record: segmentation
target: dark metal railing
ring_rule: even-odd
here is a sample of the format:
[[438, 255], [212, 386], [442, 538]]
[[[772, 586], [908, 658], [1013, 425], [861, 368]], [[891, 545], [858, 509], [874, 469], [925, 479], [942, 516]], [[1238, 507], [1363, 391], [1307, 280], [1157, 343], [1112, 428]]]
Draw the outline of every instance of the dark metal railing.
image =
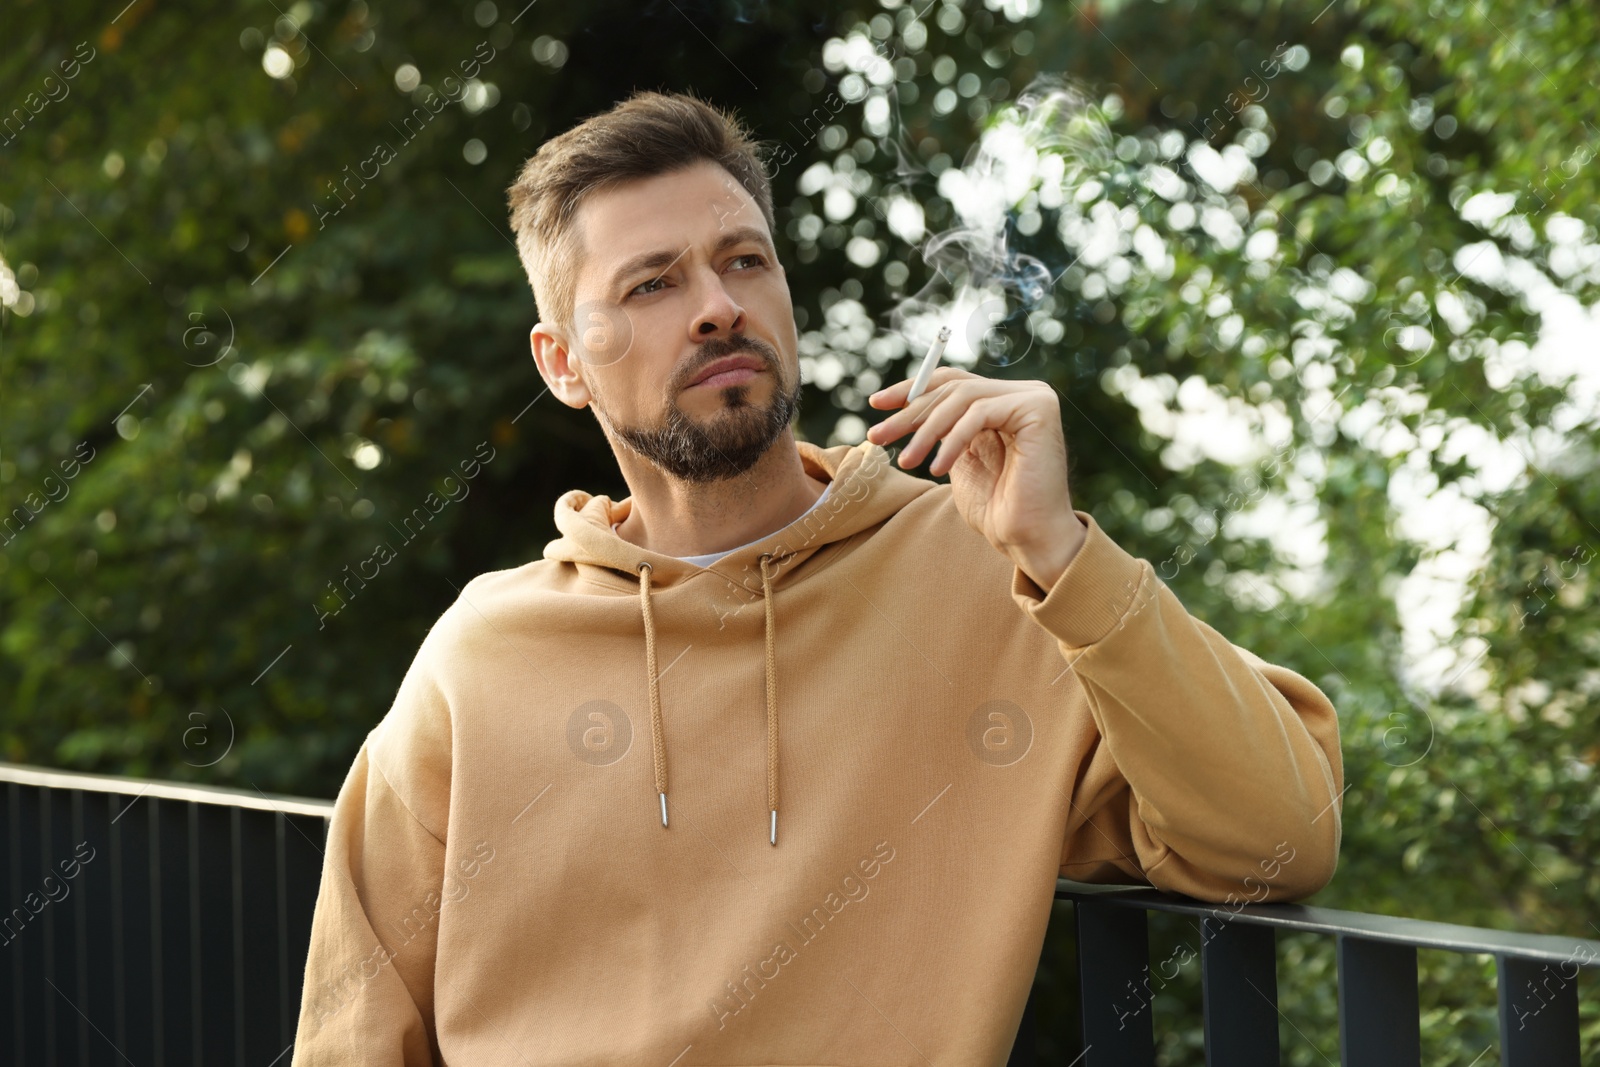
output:
[[1152, 1015], [1147, 1009], [1151, 978], [1147, 912], [1156, 911], [1188, 916], [1199, 923], [1204, 1038], [1207, 1064], [1216, 1067], [1276, 1067], [1280, 1062], [1276, 937], [1278, 930], [1308, 932], [1334, 938], [1338, 973], [1338, 1019], [1342, 1063], [1359, 1067], [1419, 1067], [1421, 1060], [1417, 949], [1492, 955], [1496, 962], [1502, 1067], [1580, 1067], [1577, 977], [1580, 968], [1600, 966], [1600, 941], [1521, 933], [1297, 905], [1212, 905], [1148, 890], [1087, 885], [1061, 880], [1056, 897], [1072, 901], [1075, 910], [1083, 1044], [1081, 1067], [1153, 1067], [1156, 1059]]
[[0, 763], [0, 857], [0, 1019], [0, 1062], [18, 1064], [227, 1064], [284, 1067], [294, 1032], [331, 803], [135, 779], [61, 773]]
[[[0, 763], [0, 893], [0, 1019], [0, 1064], [235, 1064], [242, 1067], [283, 1067], [292, 1044], [331, 803], [243, 791], [52, 771]], [[1061, 880], [1056, 896], [1074, 904], [1083, 1045], [1076, 1067], [1154, 1067], [1154, 1026], [1147, 998], [1151, 976], [1147, 912], [1174, 912], [1199, 922], [1203, 1017], [1207, 1064], [1243, 1067], [1279, 1063], [1276, 931], [1307, 931], [1336, 939], [1341, 1059], [1359, 1067], [1416, 1067], [1420, 1062], [1417, 948], [1492, 954], [1497, 962], [1503, 1067], [1575, 1067], [1579, 1065], [1577, 971], [1600, 964], [1600, 941], [1515, 933], [1294, 905], [1213, 906], [1148, 890], [1086, 885]], [[1012, 1064], [1032, 1064], [1033, 1011], [1029, 1010]]]

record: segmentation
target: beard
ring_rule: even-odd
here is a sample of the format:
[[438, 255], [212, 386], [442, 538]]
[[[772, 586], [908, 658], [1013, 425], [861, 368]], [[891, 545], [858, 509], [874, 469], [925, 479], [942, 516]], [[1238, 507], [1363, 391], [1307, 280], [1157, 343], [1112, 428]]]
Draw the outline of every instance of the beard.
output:
[[[665, 473], [687, 483], [708, 483], [740, 476], [756, 464], [782, 436], [799, 410], [801, 387], [797, 379], [792, 390], [785, 390], [778, 352], [758, 338], [737, 335], [702, 342], [699, 361], [687, 367], [669, 383], [666, 413], [658, 426], [620, 427], [608, 417], [595, 395], [595, 414], [613, 437]], [[750, 401], [752, 381], [718, 388], [721, 407], [702, 423], [688, 416], [675, 400], [702, 368], [714, 360], [744, 352], [760, 358], [775, 384], [771, 403], [763, 407]]]

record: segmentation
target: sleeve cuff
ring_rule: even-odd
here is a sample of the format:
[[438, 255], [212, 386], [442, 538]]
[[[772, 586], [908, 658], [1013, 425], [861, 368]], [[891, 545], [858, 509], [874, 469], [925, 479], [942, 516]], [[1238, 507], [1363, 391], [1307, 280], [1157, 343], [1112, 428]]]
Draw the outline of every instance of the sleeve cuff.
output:
[[1094, 644], [1112, 631], [1134, 603], [1148, 571], [1147, 565], [1121, 548], [1105, 533], [1088, 513], [1074, 509], [1087, 529], [1085, 541], [1052, 588], [1040, 600], [1041, 589], [1019, 568], [1013, 568], [1012, 596], [1021, 609], [1067, 647], [1083, 647]]

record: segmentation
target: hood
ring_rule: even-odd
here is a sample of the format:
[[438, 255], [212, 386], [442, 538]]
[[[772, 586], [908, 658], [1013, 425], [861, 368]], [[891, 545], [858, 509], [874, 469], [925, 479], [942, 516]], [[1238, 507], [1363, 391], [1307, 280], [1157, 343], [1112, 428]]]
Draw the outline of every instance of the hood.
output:
[[725, 556], [708, 568], [641, 548], [621, 538], [611, 528], [631, 513], [632, 497], [617, 502], [576, 489], [562, 495], [555, 506], [555, 521], [562, 536], [546, 545], [543, 556], [549, 561], [603, 567], [638, 585], [641, 655], [650, 700], [654, 783], [660, 799], [662, 828], [668, 829], [668, 759], [661, 703], [651, 591], [681, 583], [708, 570], [732, 581], [759, 586], [765, 609], [765, 688], [767, 711], [766, 775], [769, 816], [764, 827], [773, 847], [777, 844], [780, 757], [777, 676], [777, 590], [789, 582], [804, 580], [803, 562], [819, 549], [882, 523], [914, 499], [937, 484], [895, 468], [883, 448], [870, 442], [826, 448], [804, 441], [795, 443], [806, 473], [830, 485], [826, 498], [801, 519]]
[[878, 524], [938, 484], [895, 468], [884, 449], [870, 442], [824, 448], [802, 440], [795, 443], [806, 473], [831, 485], [826, 501], [800, 521], [729, 555], [709, 568], [641, 548], [619, 537], [610, 527], [632, 513], [632, 497], [617, 501], [578, 490], [567, 491], [555, 504], [555, 522], [562, 536], [546, 545], [543, 555], [547, 560], [605, 567], [638, 581], [640, 563], [650, 563], [652, 583], [658, 588], [676, 584], [707, 570], [732, 576], [751, 568], [763, 553], [771, 552], [780, 574], [787, 574], [818, 549]]

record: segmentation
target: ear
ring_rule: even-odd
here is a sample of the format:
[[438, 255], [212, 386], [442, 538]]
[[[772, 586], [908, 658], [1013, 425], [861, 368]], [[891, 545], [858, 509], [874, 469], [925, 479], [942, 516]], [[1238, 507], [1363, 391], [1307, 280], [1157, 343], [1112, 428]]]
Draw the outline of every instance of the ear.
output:
[[541, 321], [530, 330], [530, 346], [537, 369], [553, 395], [570, 408], [583, 408], [591, 402], [592, 396], [577, 367], [581, 360], [573, 359], [567, 337], [560, 329]]

